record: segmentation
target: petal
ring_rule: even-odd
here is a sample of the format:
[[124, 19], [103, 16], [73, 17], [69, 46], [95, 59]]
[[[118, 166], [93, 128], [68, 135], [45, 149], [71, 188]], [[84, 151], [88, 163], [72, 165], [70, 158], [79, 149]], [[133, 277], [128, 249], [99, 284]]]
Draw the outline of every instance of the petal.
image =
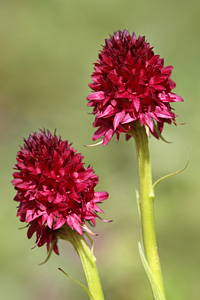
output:
[[52, 229], [52, 228], [54, 217], [53, 213], [50, 213], [50, 214], [47, 219], [47, 224], [50, 229]]
[[147, 126], [148, 126], [151, 131], [154, 131], [154, 123], [152, 119], [148, 114], [144, 114], [144, 121]]
[[136, 120], [136, 118], [131, 117], [129, 113], [126, 113], [126, 114], [121, 123], [124, 124], [130, 123]]
[[74, 229], [81, 235], [83, 234], [82, 229], [79, 222], [78, 221], [74, 216], [69, 215], [67, 218], [67, 224], [72, 228], [70, 229]]
[[107, 144], [108, 144], [108, 143], [114, 134], [114, 130], [112, 129], [108, 129], [110, 130], [106, 130], [108, 131], [106, 132], [104, 138], [102, 146], [103, 144], [103, 146]]
[[65, 223], [66, 221], [61, 214], [60, 214], [55, 223], [53, 229], [55, 230], [62, 227]]
[[87, 100], [93, 100], [100, 101], [104, 99], [105, 97], [105, 93], [102, 91], [98, 92], [94, 92], [89, 95], [88, 94]]
[[182, 102], [183, 100], [183, 98], [178, 95], [173, 93], [169, 93], [170, 98], [172, 102]]
[[133, 104], [137, 112], [139, 111], [140, 107], [140, 101], [139, 97], [134, 97], [133, 101], [132, 99], [133, 103]]
[[98, 115], [97, 113], [97, 118], [98, 118], [108, 117], [113, 115], [119, 110], [115, 108], [111, 105], [106, 106]]
[[115, 114], [114, 121], [113, 122], [114, 130], [116, 130], [119, 124], [123, 119], [125, 115], [125, 111], [123, 110], [120, 112]]
[[98, 129], [94, 134], [92, 138], [93, 142], [94, 141], [98, 139], [106, 133], [107, 129], [105, 126], [102, 126], [98, 128]]
[[100, 202], [107, 199], [109, 195], [107, 192], [95, 192], [94, 194], [94, 198], [93, 199], [95, 202], [96, 203]]

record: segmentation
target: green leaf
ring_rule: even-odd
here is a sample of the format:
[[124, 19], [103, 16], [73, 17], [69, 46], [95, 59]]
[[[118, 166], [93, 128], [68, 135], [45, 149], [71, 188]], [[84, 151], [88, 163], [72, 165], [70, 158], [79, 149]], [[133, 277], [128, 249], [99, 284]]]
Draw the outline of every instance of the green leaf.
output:
[[93, 262], [96, 262], [96, 257], [94, 255], [94, 244], [92, 239], [90, 235], [86, 232], [83, 233], [88, 237], [88, 238], [90, 242], [91, 246], [91, 248], [90, 248], [93, 258]]
[[51, 256], [53, 249], [54, 245], [57, 241], [57, 239], [55, 239], [51, 244], [47, 257], [44, 262], [43, 262], [38, 265], [43, 265], [44, 264], [48, 261]]
[[141, 208], [140, 197], [139, 193], [137, 189], [135, 189], [136, 195], [137, 205], [140, 219], [141, 222]]
[[80, 285], [85, 291], [87, 295], [90, 300], [94, 300], [94, 298], [88, 288], [84, 285], [78, 281], [68, 275], [65, 271], [60, 268], [57, 268], [69, 278]]
[[167, 143], [172, 143], [168, 141], [162, 136], [162, 135], [158, 129], [157, 125], [154, 124], [154, 129], [157, 134], [161, 140]]
[[154, 183], [152, 189], [153, 187], [153, 191], [155, 189], [156, 185], [162, 181], [163, 180], [167, 178], [171, 177], [180, 173], [184, 171], [187, 167], [189, 163], [189, 155], [187, 151], [187, 156], [188, 154], [186, 165], [184, 166], [185, 167], [177, 171], [164, 176], [159, 179]]
[[162, 292], [155, 278], [147, 261], [144, 253], [140, 241], [138, 244], [139, 252], [143, 265], [150, 282], [152, 289], [154, 297], [155, 300], [166, 300], [162, 293]]

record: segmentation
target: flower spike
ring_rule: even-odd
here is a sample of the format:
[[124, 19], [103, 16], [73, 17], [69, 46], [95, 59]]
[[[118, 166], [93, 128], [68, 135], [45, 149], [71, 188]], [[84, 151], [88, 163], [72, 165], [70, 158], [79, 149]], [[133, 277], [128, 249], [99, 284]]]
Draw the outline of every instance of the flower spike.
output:
[[93, 82], [88, 85], [93, 91], [87, 96], [88, 106], [93, 107], [93, 113], [96, 117], [92, 127], [98, 128], [93, 136], [93, 141], [103, 137], [103, 146], [107, 144], [115, 133], [118, 141], [121, 133], [125, 133], [127, 141], [130, 137], [129, 133], [134, 131], [136, 123], [139, 122], [141, 126], [144, 126], [149, 137], [150, 134], [159, 139], [165, 123], [171, 124], [178, 115], [172, 112], [171, 103], [183, 101], [181, 97], [171, 92], [177, 86], [171, 79], [172, 66], [164, 66], [164, 61], [159, 55], [155, 55], [153, 49], [148, 42], [145, 41], [145, 36], [136, 37], [134, 32], [132, 36], [127, 30], [115, 32], [110, 38], [105, 40], [105, 44], [99, 54], [99, 59], [94, 65], [94, 72], [91, 77]]
[[97, 217], [96, 212], [100, 213], [104, 212], [96, 205], [109, 197], [107, 192], [95, 192], [95, 188], [98, 183], [98, 177], [94, 172], [92, 167], [85, 168], [83, 161], [84, 157], [75, 150], [67, 140], [63, 141], [60, 136], [50, 134], [50, 131], [40, 130], [40, 132], [31, 133], [26, 141], [24, 137], [24, 145], [17, 154], [17, 163], [14, 168], [17, 171], [12, 174], [14, 178], [12, 182], [17, 192], [14, 200], [19, 203], [17, 214], [22, 222], [27, 223], [28, 230], [27, 235], [30, 239], [36, 232], [36, 242], [35, 246], [39, 247], [46, 244], [48, 252], [53, 250], [58, 255], [57, 239], [62, 236], [62, 230], [63, 226], [68, 226], [77, 232], [81, 235], [83, 234], [83, 229], [92, 234], [92, 231], [84, 224], [90, 220], [95, 226], [95, 221]]

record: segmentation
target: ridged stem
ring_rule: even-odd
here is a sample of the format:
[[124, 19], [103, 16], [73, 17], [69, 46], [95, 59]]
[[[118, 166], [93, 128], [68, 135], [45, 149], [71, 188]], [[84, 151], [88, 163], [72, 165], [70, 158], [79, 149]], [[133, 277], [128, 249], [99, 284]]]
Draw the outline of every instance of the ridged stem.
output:
[[65, 231], [65, 238], [62, 233], [62, 239], [66, 239], [67, 240], [72, 244], [81, 260], [83, 268], [87, 281], [89, 290], [95, 300], [104, 300], [104, 297], [102, 288], [98, 272], [96, 265], [96, 259], [92, 251], [88, 245], [83, 235], [81, 235], [77, 232], [74, 230], [69, 229], [71, 228], [66, 228]]
[[160, 263], [157, 246], [156, 236], [155, 229], [154, 206], [154, 193], [152, 185], [152, 177], [150, 156], [148, 140], [148, 137], [144, 127], [138, 126], [134, 132], [133, 136], [135, 140], [137, 153], [139, 171], [140, 187], [140, 210], [142, 231], [143, 241], [143, 245], [145, 254], [147, 261], [164, 297], [164, 288], [163, 283]]

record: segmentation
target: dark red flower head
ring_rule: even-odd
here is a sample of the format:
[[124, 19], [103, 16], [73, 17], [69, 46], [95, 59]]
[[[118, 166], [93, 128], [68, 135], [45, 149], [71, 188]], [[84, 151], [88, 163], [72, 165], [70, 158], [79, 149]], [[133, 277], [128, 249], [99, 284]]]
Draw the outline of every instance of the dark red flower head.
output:
[[170, 91], [175, 88], [175, 84], [170, 78], [173, 67], [171, 66], [164, 67], [164, 60], [154, 54], [153, 49], [145, 40], [145, 36], [136, 38], [135, 32], [132, 37], [127, 30], [119, 31], [114, 33], [110, 38], [105, 40], [105, 44], [99, 55], [99, 60], [95, 63], [94, 72], [92, 76], [93, 83], [89, 84], [90, 88], [94, 91], [86, 98], [89, 100], [88, 106], [93, 106], [93, 112], [96, 116], [93, 125], [95, 127], [99, 127], [92, 137], [94, 141], [104, 135], [103, 145], [107, 144], [115, 132], [118, 140], [120, 133], [125, 132], [127, 139], [130, 137], [129, 132], [133, 131], [136, 121], [146, 128], [147, 132], [150, 131], [157, 139], [162, 131], [164, 124], [174, 122], [176, 116], [172, 111], [170, 104], [172, 102], [184, 101], [181, 97]]
[[84, 168], [83, 156], [76, 152], [67, 141], [62, 141], [60, 137], [53, 135], [48, 131], [43, 131], [41, 129], [39, 133], [31, 133], [28, 139], [24, 139], [24, 145], [17, 155], [17, 163], [14, 168], [18, 171], [13, 174], [14, 179], [12, 182], [17, 192], [14, 200], [19, 202], [17, 214], [20, 218], [20, 221], [28, 223], [28, 239], [36, 232], [36, 245], [41, 246], [47, 243], [47, 251], [54, 241], [54, 250], [58, 255], [58, 250], [56, 241], [60, 228], [66, 224], [72, 229], [82, 235], [83, 231], [88, 229], [84, 221], [91, 221], [95, 226], [95, 220], [97, 216], [96, 212], [103, 212], [96, 204], [108, 198], [108, 192], [95, 192], [94, 189], [98, 182], [98, 176], [95, 175], [92, 167]]

